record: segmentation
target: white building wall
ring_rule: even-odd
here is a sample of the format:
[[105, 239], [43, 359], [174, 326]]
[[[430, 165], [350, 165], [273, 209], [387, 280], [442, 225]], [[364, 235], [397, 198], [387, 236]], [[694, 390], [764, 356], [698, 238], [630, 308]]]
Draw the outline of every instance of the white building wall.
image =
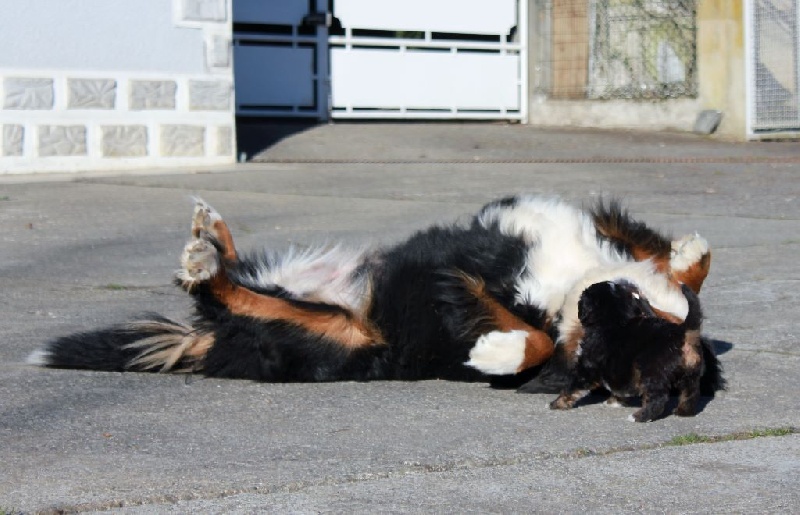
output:
[[230, 47], [232, 29], [230, 0], [0, 0], [0, 173], [213, 165], [233, 162], [235, 153], [232, 62]]

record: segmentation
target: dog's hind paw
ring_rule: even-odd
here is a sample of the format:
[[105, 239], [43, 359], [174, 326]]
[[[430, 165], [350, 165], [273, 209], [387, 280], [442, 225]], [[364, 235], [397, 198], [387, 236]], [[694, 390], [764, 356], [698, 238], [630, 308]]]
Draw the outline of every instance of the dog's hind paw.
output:
[[192, 219], [191, 232], [193, 237], [197, 238], [201, 238], [205, 232], [216, 238], [220, 236], [217, 232], [216, 227], [216, 222], [222, 221], [221, 215], [211, 206], [199, 197], [194, 197], [195, 203]]
[[203, 239], [195, 239], [185, 245], [181, 258], [181, 268], [176, 274], [176, 278], [187, 291], [191, 291], [198, 285], [211, 279], [219, 271], [219, 261], [218, 250], [210, 241]]

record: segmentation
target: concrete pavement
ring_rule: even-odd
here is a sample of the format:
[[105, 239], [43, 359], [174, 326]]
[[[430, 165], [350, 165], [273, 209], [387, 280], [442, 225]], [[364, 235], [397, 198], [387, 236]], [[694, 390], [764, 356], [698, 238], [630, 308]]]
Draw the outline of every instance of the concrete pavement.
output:
[[[800, 145], [791, 142], [732, 144], [684, 135], [552, 130], [501, 124], [341, 124], [287, 132], [250, 164], [197, 172], [51, 177], [0, 177], [0, 338], [0, 511], [118, 511], [135, 513], [552, 512], [787, 512], [800, 510], [800, 403], [795, 392], [800, 362], [798, 315], [800, 271]], [[693, 418], [668, 417], [650, 424], [627, 423], [628, 411], [592, 405], [555, 413], [544, 407], [550, 396], [516, 394], [480, 385], [434, 381], [279, 385], [140, 374], [101, 373], [37, 369], [24, 365], [25, 356], [52, 336], [122, 320], [146, 310], [181, 318], [188, 314], [188, 298], [169, 284], [188, 230], [191, 194], [200, 194], [224, 214], [242, 248], [343, 240], [356, 245], [391, 242], [433, 222], [463, 219], [491, 197], [521, 191], [560, 195], [580, 203], [604, 195], [621, 197], [638, 217], [677, 234], [699, 230], [713, 245], [712, 271], [701, 296], [707, 316], [705, 333], [718, 340], [730, 387]]]

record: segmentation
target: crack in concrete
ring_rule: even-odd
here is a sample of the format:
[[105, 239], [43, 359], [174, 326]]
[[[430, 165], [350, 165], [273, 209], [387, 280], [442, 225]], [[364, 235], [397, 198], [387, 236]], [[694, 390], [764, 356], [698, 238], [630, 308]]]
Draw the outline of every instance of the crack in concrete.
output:
[[316, 480], [294, 481], [272, 486], [258, 486], [239, 488], [229, 488], [213, 492], [174, 494], [135, 499], [57, 506], [35, 512], [46, 515], [112, 510], [116, 508], [165, 504], [176, 504], [182, 501], [195, 501], [220, 499], [245, 494], [270, 495], [282, 493], [297, 493], [314, 488], [372, 482], [415, 475], [438, 474], [463, 470], [475, 470], [523, 465], [539, 461], [565, 459], [579, 459], [610, 456], [624, 453], [656, 450], [682, 446], [702, 444], [712, 444], [761, 438], [778, 438], [800, 433], [800, 429], [792, 426], [733, 432], [721, 435], [679, 435], [668, 441], [648, 444], [617, 446], [599, 450], [579, 448], [570, 451], [534, 453], [503, 458], [466, 460], [436, 464], [416, 464], [382, 472], [355, 473], [342, 476], [327, 476]]

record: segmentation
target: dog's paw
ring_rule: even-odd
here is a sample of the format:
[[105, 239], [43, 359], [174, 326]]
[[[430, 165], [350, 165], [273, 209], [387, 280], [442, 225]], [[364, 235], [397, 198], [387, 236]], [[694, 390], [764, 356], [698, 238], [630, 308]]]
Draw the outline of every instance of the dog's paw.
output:
[[219, 261], [218, 250], [211, 242], [204, 239], [195, 239], [185, 245], [181, 258], [181, 269], [176, 273], [176, 278], [186, 290], [191, 291], [198, 285], [211, 279], [219, 271]]
[[470, 360], [464, 364], [489, 375], [504, 375], [517, 373], [525, 358], [526, 339], [529, 333], [519, 330], [508, 331], [510, 332], [494, 331], [481, 336], [469, 353]]
[[215, 238], [219, 238], [216, 228], [216, 223], [222, 221], [221, 215], [212, 207], [199, 197], [195, 197], [195, 204], [192, 218], [191, 231], [193, 238], [203, 238], [205, 232]]
[[672, 242], [672, 248], [670, 262], [670, 267], [673, 272], [680, 272], [685, 271], [694, 265], [700, 262], [703, 257], [709, 253], [709, 245], [706, 239], [698, 234], [685, 236]]
[[643, 408], [638, 410], [629, 416], [628, 420], [634, 422], [641, 422], [639, 423], [650, 422], [656, 420], [662, 414], [653, 412], [647, 408]]
[[552, 410], [564, 410], [571, 409], [575, 403], [569, 395], [562, 394], [553, 401], [548, 404], [548, 407]]
[[679, 404], [673, 412], [674, 415], [682, 417], [691, 417], [697, 415], [697, 410], [695, 406], [684, 404]]
[[618, 397], [612, 395], [605, 401], [604, 405], [608, 407], [617, 408], [626, 407], [626, 403]]

